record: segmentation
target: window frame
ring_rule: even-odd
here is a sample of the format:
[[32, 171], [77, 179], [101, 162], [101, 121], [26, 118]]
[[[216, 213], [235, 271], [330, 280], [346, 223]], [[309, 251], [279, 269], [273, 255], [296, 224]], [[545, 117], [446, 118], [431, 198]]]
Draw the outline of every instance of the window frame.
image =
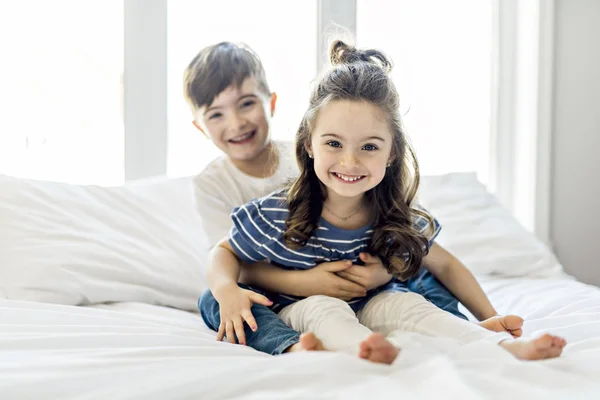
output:
[[[493, 0], [493, 65], [492, 134], [489, 188], [528, 230], [535, 232], [542, 241], [550, 245], [549, 231], [552, 115], [554, 0]], [[125, 0], [125, 73], [124, 97], [125, 141], [125, 181], [166, 174], [168, 146], [167, 69], [167, 0]], [[315, 0], [317, 4], [317, 71], [326, 61], [331, 22], [343, 27], [352, 35], [356, 35], [356, 0]], [[534, 51], [523, 52], [521, 46], [526, 41]], [[526, 105], [518, 102], [525, 96], [533, 101]], [[533, 80], [522, 80], [524, 76], [533, 77]]]

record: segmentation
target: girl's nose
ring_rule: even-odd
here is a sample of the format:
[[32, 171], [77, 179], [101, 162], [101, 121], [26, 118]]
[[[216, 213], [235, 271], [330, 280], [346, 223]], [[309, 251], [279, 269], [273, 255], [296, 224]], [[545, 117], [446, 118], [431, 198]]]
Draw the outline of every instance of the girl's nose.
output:
[[345, 154], [344, 155], [340, 162], [340, 166], [345, 167], [353, 167], [357, 165], [358, 161], [354, 153], [350, 152]]

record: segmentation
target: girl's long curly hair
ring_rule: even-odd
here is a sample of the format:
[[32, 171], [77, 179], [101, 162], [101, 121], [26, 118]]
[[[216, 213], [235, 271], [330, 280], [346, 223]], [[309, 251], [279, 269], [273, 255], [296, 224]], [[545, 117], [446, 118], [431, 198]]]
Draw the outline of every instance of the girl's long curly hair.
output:
[[318, 225], [327, 191], [315, 173], [313, 161], [306, 150], [306, 144], [310, 143], [312, 130], [320, 109], [331, 101], [345, 100], [367, 102], [377, 106], [385, 113], [393, 139], [392, 160], [381, 183], [364, 194], [373, 213], [373, 233], [370, 244], [370, 253], [379, 256], [390, 273], [404, 281], [417, 273], [428, 250], [428, 237], [415, 229], [412, 222], [416, 213], [430, 220], [430, 230], [433, 226], [431, 217], [423, 211], [412, 207], [418, 189], [420, 176], [417, 160], [404, 132], [399, 109], [399, 95], [389, 75], [392, 69], [392, 63], [382, 52], [375, 50], [359, 50], [339, 40], [333, 43], [330, 49], [330, 59], [332, 66], [321, 78], [313, 89], [308, 110], [302, 120], [296, 135], [296, 156], [300, 172], [299, 178], [291, 184], [288, 193], [289, 214], [284, 239], [289, 248], [304, 247]]

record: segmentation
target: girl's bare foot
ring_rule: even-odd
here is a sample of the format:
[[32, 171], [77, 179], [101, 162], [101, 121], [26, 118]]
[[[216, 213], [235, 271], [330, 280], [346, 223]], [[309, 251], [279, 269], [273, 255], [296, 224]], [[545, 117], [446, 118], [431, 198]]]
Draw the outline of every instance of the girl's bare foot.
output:
[[308, 351], [324, 351], [325, 349], [321, 341], [312, 333], [305, 333], [300, 336], [299, 342], [289, 347], [285, 352]]
[[549, 334], [545, 334], [538, 338], [530, 340], [520, 339], [504, 341], [498, 344], [503, 347], [517, 358], [524, 360], [538, 360], [558, 357], [561, 354], [566, 342], [563, 338]]
[[492, 317], [486, 320], [479, 322], [479, 325], [488, 330], [496, 332], [505, 332], [509, 333], [514, 337], [521, 337], [523, 332], [522, 328], [523, 324], [523, 320], [521, 317], [514, 315], [508, 315], [504, 316], [498, 316]]
[[390, 364], [394, 361], [400, 351], [382, 335], [378, 333], [373, 333], [360, 343], [359, 357], [373, 362], [380, 363]]

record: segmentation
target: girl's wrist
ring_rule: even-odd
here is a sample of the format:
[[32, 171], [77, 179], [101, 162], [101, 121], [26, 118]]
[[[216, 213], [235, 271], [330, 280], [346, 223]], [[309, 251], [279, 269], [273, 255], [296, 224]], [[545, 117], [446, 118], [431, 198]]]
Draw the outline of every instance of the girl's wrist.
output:
[[239, 287], [236, 282], [232, 281], [231, 282], [227, 281], [229, 282], [224, 282], [217, 284], [213, 290], [211, 290], [213, 295], [215, 299], [219, 302], [219, 298], [226, 297], [225, 293]]

